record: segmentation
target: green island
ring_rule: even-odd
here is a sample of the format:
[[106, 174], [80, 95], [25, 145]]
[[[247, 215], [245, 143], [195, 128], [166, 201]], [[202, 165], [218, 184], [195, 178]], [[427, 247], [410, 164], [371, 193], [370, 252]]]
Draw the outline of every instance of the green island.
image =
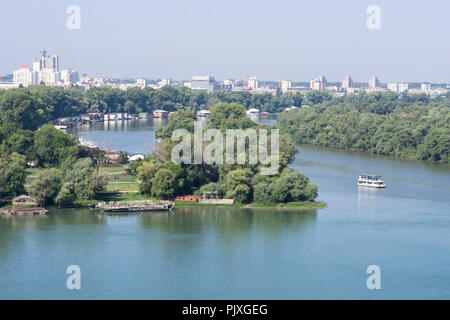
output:
[[[183, 128], [192, 136], [196, 109], [208, 107], [211, 112], [204, 129], [213, 128], [224, 132], [228, 129], [265, 129], [270, 132], [270, 126], [258, 125], [246, 116], [247, 108], [257, 102], [267, 110], [278, 111], [293, 103], [301, 104], [302, 95], [282, 94], [276, 97], [268, 96], [266, 103], [261, 95], [257, 100], [245, 93], [214, 94], [194, 93], [183, 88], [165, 88], [158, 90], [117, 90], [110, 88], [94, 88], [85, 93], [73, 88], [67, 89], [37, 86], [0, 91], [0, 199], [10, 199], [18, 195], [26, 193], [35, 198], [43, 199], [48, 206], [69, 207], [89, 206], [99, 202], [162, 199], [176, 200], [177, 196], [191, 195], [199, 197], [206, 192], [214, 193], [217, 199], [233, 199], [234, 204], [198, 203], [186, 201], [176, 201], [177, 207], [201, 206], [216, 207], [301, 209], [326, 207], [324, 203], [314, 201], [318, 195], [318, 186], [310, 182], [308, 177], [288, 167], [295, 153], [294, 141], [286, 134], [281, 134], [279, 164], [275, 173], [271, 175], [263, 175], [259, 172], [264, 165], [247, 163], [241, 164], [176, 164], [171, 161], [171, 152], [175, 145], [170, 138], [174, 130]], [[177, 111], [171, 116], [168, 124], [157, 132], [158, 142], [155, 151], [141, 160], [128, 163], [126, 153], [121, 152], [117, 166], [107, 165], [103, 154], [87, 154], [80, 148], [76, 137], [62, 132], [46, 122], [59, 117], [76, 115], [85, 112], [104, 112], [121, 111], [136, 112], [153, 110], [163, 105], [166, 110]], [[246, 141], [246, 159], [249, 141]], [[267, 143], [272, 144], [270, 135]]]
[[[40, 86], [32, 86], [25, 88], [0, 90], [0, 199], [9, 199], [25, 193], [44, 200], [48, 204], [62, 207], [91, 205], [101, 201], [122, 201], [152, 199], [171, 199], [186, 195], [201, 196], [206, 192], [215, 192], [216, 197], [235, 200], [233, 205], [217, 204], [213, 205], [259, 208], [321, 208], [327, 205], [316, 201], [319, 188], [304, 175], [287, 167], [295, 154], [295, 143], [376, 153], [421, 160], [448, 162], [450, 146], [450, 96], [432, 99], [424, 94], [397, 94], [390, 92], [364, 93], [335, 97], [326, 92], [313, 91], [306, 93], [251, 94], [247, 92], [196, 92], [180, 87], [164, 87], [158, 90], [133, 88], [123, 90], [106, 87], [93, 88], [85, 92], [78, 89]], [[275, 175], [260, 175], [261, 165], [191, 164], [174, 164], [170, 157], [175, 144], [169, 140], [175, 129], [186, 129], [192, 136], [196, 111], [207, 108], [211, 111], [203, 129], [214, 128], [224, 132], [228, 129], [265, 129], [269, 131], [273, 127], [256, 124], [246, 116], [246, 110], [256, 107], [260, 110], [279, 114], [279, 121], [274, 127], [280, 129], [280, 165]], [[126, 112], [130, 113], [151, 112], [157, 108], [172, 112], [169, 123], [157, 132], [158, 142], [154, 153], [147, 155], [145, 159], [129, 163], [125, 152], [120, 153], [117, 166], [108, 164], [102, 154], [86, 154], [81, 150], [76, 137], [57, 130], [49, 121], [63, 117], [71, 117], [90, 112]], [[214, 204], [177, 202], [177, 207]], [[298, 107], [293, 111], [282, 112], [286, 107]]]

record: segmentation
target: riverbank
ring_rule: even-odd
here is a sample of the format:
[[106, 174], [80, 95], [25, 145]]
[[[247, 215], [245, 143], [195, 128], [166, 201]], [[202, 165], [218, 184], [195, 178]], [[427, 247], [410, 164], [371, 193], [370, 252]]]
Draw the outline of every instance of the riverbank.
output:
[[[216, 204], [202, 203], [187, 201], [175, 201], [175, 208], [233, 208], [242, 209], [246, 208], [257, 209], [272, 209], [287, 210], [310, 209], [322, 209], [327, 207], [327, 204], [323, 202], [309, 201], [301, 201], [285, 203], [270, 204], [266, 204], [254, 202], [249, 204], [243, 204], [239, 203], [231, 204]], [[159, 201], [160, 199], [138, 193], [100, 193], [95, 199], [89, 200], [77, 200], [68, 208], [78, 208], [89, 207], [98, 204], [99, 202], [122, 201], [152, 200]]]

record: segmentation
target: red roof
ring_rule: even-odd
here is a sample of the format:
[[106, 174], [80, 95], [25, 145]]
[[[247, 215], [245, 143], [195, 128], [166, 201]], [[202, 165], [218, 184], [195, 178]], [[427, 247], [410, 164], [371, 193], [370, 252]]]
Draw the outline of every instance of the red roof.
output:
[[28, 65], [22, 65], [20, 68], [30, 69], [30, 66]]

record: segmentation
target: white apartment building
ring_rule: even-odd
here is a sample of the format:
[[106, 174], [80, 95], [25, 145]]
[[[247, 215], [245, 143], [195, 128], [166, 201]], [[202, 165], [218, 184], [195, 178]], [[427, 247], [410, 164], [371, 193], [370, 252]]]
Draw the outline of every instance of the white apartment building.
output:
[[316, 90], [321, 91], [325, 90], [325, 89], [327, 85], [327, 78], [326, 80], [325, 76], [319, 76], [319, 77], [315, 79], [310, 81], [310, 87], [312, 90]]
[[427, 83], [422, 83], [421, 86], [421, 91], [426, 93], [430, 91], [431, 91], [431, 84]]
[[147, 79], [143, 78], [140, 78], [136, 80], [136, 85], [139, 87], [143, 88], [147, 86]]
[[59, 72], [56, 72], [52, 69], [44, 69], [39, 72], [39, 79], [38, 83], [44, 83], [47, 85], [54, 85], [58, 82], [60, 81], [60, 76]]
[[207, 92], [211, 92], [217, 89], [218, 85], [214, 77], [212, 76], [206, 75], [208, 76], [193, 76], [192, 78], [191, 85], [191, 89], [194, 90], [206, 90]]
[[15, 86], [17, 86], [21, 85], [25, 87], [34, 84], [33, 81], [33, 74], [29, 66], [26, 65], [22, 66], [13, 72], [13, 82]]
[[255, 76], [250, 76], [248, 82], [248, 86], [247, 84], [248, 89], [254, 90], [258, 89], [259, 85], [258, 81]]
[[60, 81], [65, 84], [74, 84], [78, 82], [79, 80], [79, 73], [74, 70], [69, 69], [65, 69], [61, 71], [60, 76]]
[[292, 88], [292, 81], [288, 80], [281, 80], [278, 85], [282, 92], [286, 92], [290, 89]]
[[408, 91], [409, 89], [409, 84], [407, 83], [389, 83], [387, 86], [387, 88], [391, 91], [396, 92], [397, 94]]
[[163, 79], [158, 83], [160, 86], [161, 87], [168, 86], [172, 85], [172, 79], [166, 78], [167, 79]]

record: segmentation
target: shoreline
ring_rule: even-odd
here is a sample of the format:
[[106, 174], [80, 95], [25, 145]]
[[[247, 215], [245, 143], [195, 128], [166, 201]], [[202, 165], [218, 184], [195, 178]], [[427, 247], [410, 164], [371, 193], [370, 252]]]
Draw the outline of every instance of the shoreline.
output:
[[[320, 209], [324, 209], [328, 207], [326, 203], [318, 201], [300, 201], [284, 203], [268, 204], [258, 203], [256, 202], [240, 204], [220, 204], [202, 203], [186, 201], [174, 201], [174, 209], [181, 208], [210, 208], [233, 209], [256, 209], [287, 210], [299, 210]], [[130, 201], [130, 199], [124, 198], [121, 199], [122, 194], [115, 194], [115, 198], [105, 199], [96, 199], [76, 202], [66, 207], [59, 208], [53, 205], [52, 208], [65, 209], [69, 209], [88, 208], [101, 202], [118, 201]], [[158, 201], [159, 199], [139, 195], [140, 200], [153, 200]]]

